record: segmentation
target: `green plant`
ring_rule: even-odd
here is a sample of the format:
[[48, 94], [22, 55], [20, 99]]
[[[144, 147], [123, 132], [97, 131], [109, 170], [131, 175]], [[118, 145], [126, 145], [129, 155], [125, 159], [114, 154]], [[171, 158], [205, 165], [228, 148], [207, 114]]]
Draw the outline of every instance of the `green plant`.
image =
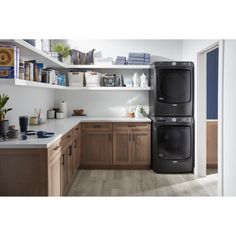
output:
[[5, 108], [5, 106], [7, 103], [9, 99], [9, 97], [5, 94], [1, 95], [0, 93], [0, 121], [3, 121], [5, 119], [6, 113], [12, 110], [12, 108]]
[[58, 52], [61, 57], [65, 58], [69, 56], [70, 54], [70, 49], [69, 47], [64, 45], [60, 43], [56, 43], [58, 44], [53, 45], [53, 50], [54, 52]]

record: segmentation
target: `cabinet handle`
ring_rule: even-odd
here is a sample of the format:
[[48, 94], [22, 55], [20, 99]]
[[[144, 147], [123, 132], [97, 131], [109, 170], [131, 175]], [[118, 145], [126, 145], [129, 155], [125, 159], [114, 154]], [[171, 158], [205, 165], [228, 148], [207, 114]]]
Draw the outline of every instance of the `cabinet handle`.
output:
[[133, 133], [133, 141], [135, 141], [135, 135]]
[[93, 128], [101, 128], [101, 125], [93, 125]]
[[109, 139], [111, 142], [112, 140], [112, 134], [110, 132]]
[[74, 130], [78, 131], [79, 129], [79, 127]]
[[129, 141], [131, 141], [131, 134], [129, 134]]
[[69, 149], [69, 156], [73, 155], [72, 154], [72, 146], [70, 146]]
[[55, 151], [59, 149], [60, 147], [61, 146], [56, 146], [53, 150]]
[[67, 138], [70, 138], [71, 136], [72, 135], [67, 135]]
[[77, 141], [76, 139], [74, 144], [76, 145], [73, 147], [77, 148]]
[[62, 163], [60, 164], [64, 165], [64, 153], [62, 156]]
[[128, 125], [128, 127], [133, 128], [137, 127], [135, 126], [137, 125]]

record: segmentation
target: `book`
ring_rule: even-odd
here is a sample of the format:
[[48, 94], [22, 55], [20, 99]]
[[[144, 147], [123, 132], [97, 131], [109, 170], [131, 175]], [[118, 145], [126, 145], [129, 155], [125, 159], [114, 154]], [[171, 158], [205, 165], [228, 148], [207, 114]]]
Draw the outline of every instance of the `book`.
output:
[[19, 50], [16, 46], [10, 45], [0, 44], [0, 78], [9, 79], [18, 79], [19, 77]]

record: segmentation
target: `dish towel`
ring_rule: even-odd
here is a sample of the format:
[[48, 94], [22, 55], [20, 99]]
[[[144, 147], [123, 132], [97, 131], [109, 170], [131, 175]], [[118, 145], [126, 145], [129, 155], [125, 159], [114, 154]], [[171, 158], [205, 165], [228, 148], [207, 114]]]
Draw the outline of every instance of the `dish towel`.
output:
[[115, 63], [117, 65], [122, 65], [126, 64], [126, 57], [118, 56], [117, 57]]

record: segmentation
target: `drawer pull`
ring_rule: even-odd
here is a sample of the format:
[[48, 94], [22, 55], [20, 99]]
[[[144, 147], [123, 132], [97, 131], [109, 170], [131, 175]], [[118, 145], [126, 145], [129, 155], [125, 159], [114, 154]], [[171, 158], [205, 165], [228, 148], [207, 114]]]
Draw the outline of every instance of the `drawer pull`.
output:
[[61, 164], [64, 165], [64, 153], [62, 156], [62, 160]]
[[129, 134], [129, 141], [131, 141], [131, 134]]
[[137, 125], [128, 125], [128, 127], [133, 128], [137, 127], [135, 126]]
[[135, 135], [133, 133], [133, 141], [135, 141]]
[[69, 146], [69, 151], [68, 155], [71, 156], [72, 154], [72, 146]]
[[109, 135], [109, 140], [112, 141], [112, 134]]
[[93, 128], [101, 128], [101, 125], [93, 125]]
[[72, 135], [67, 135], [67, 138], [70, 138], [71, 136]]
[[56, 146], [53, 150], [55, 151], [59, 149], [60, 147], [61, 146]]
[[79, 127], [78, 127], [74, 130], [78, 131], [79, 129]]
[[75, 140], [74, 145], [75, 143], [74, 148], [77, 148], [77, 140]]

